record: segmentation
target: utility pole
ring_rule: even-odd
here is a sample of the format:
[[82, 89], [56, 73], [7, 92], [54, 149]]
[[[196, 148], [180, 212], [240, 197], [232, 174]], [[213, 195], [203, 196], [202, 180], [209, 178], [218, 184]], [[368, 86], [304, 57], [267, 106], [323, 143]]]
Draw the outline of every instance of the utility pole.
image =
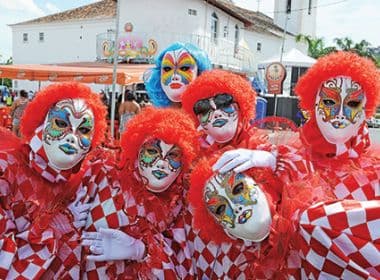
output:
[[115, 93], [117, 78], [117, 74], [118, 54], [118, 44], [117, 46], [119, 35], [119, 31], [120, 11], [120, 0], [117, 1], [116, 19], [115, 38], [114, 43], [113, 64], [112, 86], [111, 105], [111, 137], [114, 138], [114, 129], [115, 125], [114, 124], [116, 101], [116, 91]]

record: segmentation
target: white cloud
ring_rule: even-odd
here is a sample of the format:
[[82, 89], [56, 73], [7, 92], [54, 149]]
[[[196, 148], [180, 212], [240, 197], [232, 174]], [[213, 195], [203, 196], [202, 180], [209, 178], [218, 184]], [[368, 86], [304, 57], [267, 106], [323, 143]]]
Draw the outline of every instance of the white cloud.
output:
[[12, 12], [21, 12], [21, 10], [24, 14], [36, 17], [44, 16], [45, 12], [35, 4], [33, 0], [11, 0], [13, 1], [5, 0], [0, 0], [0, 8], [2, 11], [2, 13], [6, 12], [3, 10], [6, 10]]
[[47, 11], [48, 11], [49, 14], [52, 14], [60, 12], [60, 9], [56, 6], [53, 4], [49, 2], [47, 2], [45, 6]]
[[348, 37], [357, 42], [363, 39], [368, 41], [374, 46], [380, 46], [380, 38], [378, 35], [378, 28], [380, 25], [380, 18], [378, 14], [380, 7], [380, 1], [363, 0], [359, 1], [353, 0], [349, 0], [333, 6], [324, 7], [320, 7], [317, 12], [317, 37], [325, 37], [327, 44], [332, 44], [334, 38]]

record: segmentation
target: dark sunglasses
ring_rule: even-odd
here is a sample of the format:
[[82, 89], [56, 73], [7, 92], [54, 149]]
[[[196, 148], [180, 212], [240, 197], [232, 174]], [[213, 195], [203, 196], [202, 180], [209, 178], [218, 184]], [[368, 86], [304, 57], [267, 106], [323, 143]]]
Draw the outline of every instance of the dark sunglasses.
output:
[[[222, 93], [215, 96], [214, 96], [213, 100], [217, 109], [225, 108], [231, 105], [234, 101], [232, 95], [226, 93]], [[203, 99], [196, 102], [193, 107], [193, 110], [196, 115], [203, 114], [205, 114], [211, 110], [212, 110], [211, 104], [209, 99]]]

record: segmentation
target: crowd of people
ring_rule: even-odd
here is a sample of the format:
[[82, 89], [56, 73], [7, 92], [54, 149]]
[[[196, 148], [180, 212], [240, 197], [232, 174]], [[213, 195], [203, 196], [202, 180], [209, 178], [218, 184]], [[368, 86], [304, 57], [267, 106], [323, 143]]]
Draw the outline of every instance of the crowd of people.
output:
[[309, 118], [291, 140], [279, 138], [275, 145], [269, 141], [267, 133], [250, 125], [255, 115], [254, 106], [257, 94], [245, 78], [224, 70], [213, 69], [206, 53], [193, 45], [176, 42], [162, 51], [144, 84], [153, 106], [141, 106], [133, 92], [127, 91], [117, 110], [121, 125], [120, 151], [117, 157], [100, 144], [111, 140], [106, 138], [108, 98], [105, 94], [94, 94], [89, 87], [78, 83], [57, 83], [44, 88], [28, 103], [20, 120], [21, 137], [0, 129], [0, 279], [376, 279], [380, 278], [379, 238], [380, 212], [380, 148], [371, 144], [365, 119], [373, 115], [380, 102], [380, 75], [374, 63], [351, 52], [337, 52], [319, 59], [298, 82], [295, 91], [300, 98], [301, 109], [309, 114]]

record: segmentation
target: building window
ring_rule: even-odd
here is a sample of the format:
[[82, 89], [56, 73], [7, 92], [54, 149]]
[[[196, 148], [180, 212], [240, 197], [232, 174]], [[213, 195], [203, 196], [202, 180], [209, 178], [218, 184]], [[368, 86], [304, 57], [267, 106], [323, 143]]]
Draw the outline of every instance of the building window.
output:
[[260, 52], [261, 52], [262, 46], [262, 45], [259, 41], [257, 44], [257, 51]]
[[28, 33], [23, 33], [23, 41], [24, 43], [28, 42]]
[[312, 5], [312, 0], [309, 0], [308, 11], [308, 15], [311, 15]]
[[188, 14], [194, 16], [198, 15], [197, 14], [197, 10], [193, 9], [188, 9]]
[[224, 26], [224, 28], [223, 33], [225, 34], [223, 34], [224, 38], [228, 38], [228, 32], [229, 34], [228, 30], [228, 26]]
[[234, 40], [235, 38], [234, 45], [234, 53], [237, 54], [239, 50], [238, 48], [239, 46], [240, 35], [239, 26], [237, 25], [235, 25], [235, 36]]
[[214, 42], [217, 43], [218, 35], [218, 17], [214, 11], [211, 16], [211, 37]]
[[295, 96], [295, 94], [293, 90], [298, 81], [299, 78], [306, 72], [308, 68], [304, 67], [292, 67], [291, 76], [291, 90], [290, 94], [291, 96]]
[[39, 42], [44, 42], [44, 34], [45, 33], [41, 32], [39, 34]]

